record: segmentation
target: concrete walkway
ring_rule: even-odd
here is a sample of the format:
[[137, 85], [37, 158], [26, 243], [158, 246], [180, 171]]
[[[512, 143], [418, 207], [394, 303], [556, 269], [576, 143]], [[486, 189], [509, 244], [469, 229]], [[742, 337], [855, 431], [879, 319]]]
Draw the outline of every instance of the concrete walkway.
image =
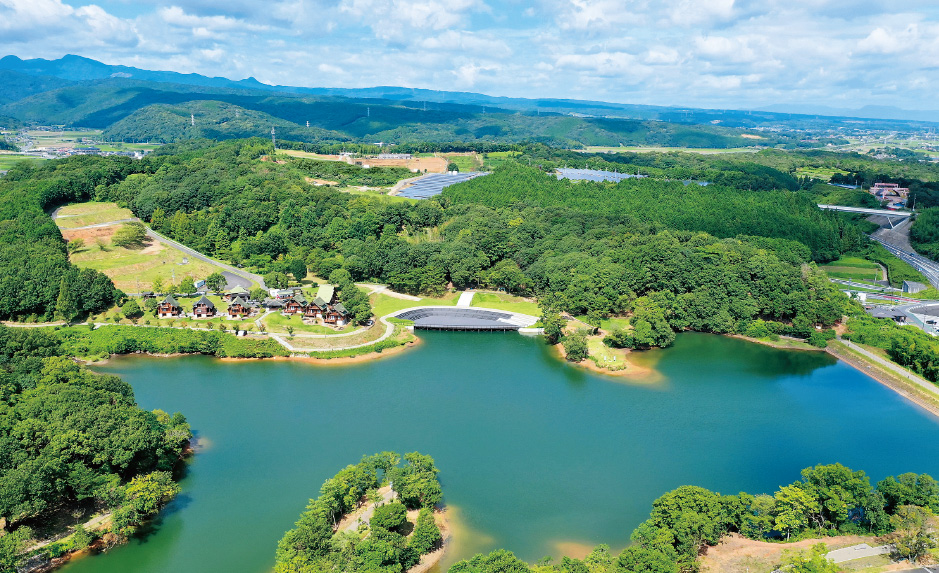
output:
[[466, 291], [461, 294], [457, 303], [456, 307], [464, 308], [468, 308], [471, 306], [472, 300], [475, 294], [475, 291]]
[[836, 563], [840, 563], [853, 560], [882, 555], [889, 554], [895, 550], [894, 545], [885, 545], [873, 547], [866, 543], [843, 548], [829, 552], [826, 557]]

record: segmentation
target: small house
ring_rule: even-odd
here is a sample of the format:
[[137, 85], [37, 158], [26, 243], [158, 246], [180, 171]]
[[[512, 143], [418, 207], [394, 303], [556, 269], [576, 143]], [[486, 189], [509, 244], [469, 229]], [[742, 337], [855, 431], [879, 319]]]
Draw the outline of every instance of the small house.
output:
[[175, 299], [171, 295], [167, 295], [157, 306], [157, 316], [160, 318], [175, 318], [183, 315], [183, 309]]
[[874, 307], [867, 310], [868, 314], [875, 318], [891, 319], [899, 324], [905, 323], [907, 319], [907, 315], [904, 313], [890, 308], [880, 307]]
[[235, 298], [240, 297], [246, 300], [250, 297], [250, 293], [247, 289], [242, 286], [238, 285], [233, 288], [226, 293], [225, 293], [224, 297], [226, 301], [231, 301]]
[[323, 321], [328, 324], [334, 324], [338, 326], [345, 326], [349, 321], [349, 313], [341, 303], [334, 304], [336, 305], [331, 305], [324, 314]]
[[295, 314], [303, 312], [307, 305], [308, 304], [305, 298], [301, 295], [295, 295], [284, 302], [283, 312], [287, 314]]
[[262, 306], [271, 310], [282, 310], [284, 306], [284, 301], [274, 298], [267, 298], [262, 302]]
[[208, 318], [216, 316], [216, 307], [214, 303], [205, 296], [203, 296], [193, 305], [192, 312], [194, 317], [199, 318]]
[[254, 313], [257, 307], [256, 303], [250, 303], [241, 297], [236, 297], [230, 301], [227, 311], [230, 317], [243, 317], [248, 316]]
[[289, 299], [295, 295], [295, 291], [292, 289], [270, 289], [270, 293], [271, 297], [277, 299], [285, 301]]
[[911, 294], [920, 292], [925, 290], [929, 287], [923, 283], [912, 281], [903, 281], [902, 286], [902, 292]]
[[311, 319], [323, 319], [323, 312], [326, 310], [327, 306], [323, 300], [317, 297], [304, 308], [304, 318]]

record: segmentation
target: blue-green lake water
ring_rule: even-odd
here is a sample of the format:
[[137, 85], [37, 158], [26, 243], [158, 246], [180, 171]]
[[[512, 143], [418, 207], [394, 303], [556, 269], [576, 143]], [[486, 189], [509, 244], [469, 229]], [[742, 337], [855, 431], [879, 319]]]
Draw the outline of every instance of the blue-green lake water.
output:
[[190, 461], [181, 494], [142, 537], [103, 555], [80, 559], [65, 567], [68, 573], [213, 571], [260, 573], [271, 569], [277, 540], [289, 529], [325, 479], [364, 455], [384, 450], [419, 451], [434, 456], [457, 531], [447, 562], [501, 546], [528, 560], [559, 554], [559, 543], [627, 545], [632, 529], [648, 516], [654, 498], [682, 484], [697, 484], [723, 493], [768, 492], [797, 479], [803, 466], [837, 462], [865, 471], [875, 480], [908, 470], [939, 475], [939, 425], [937, 419], [861, 373], [823, 353], [783, 351], [730, 338], [698, 334], [680, 334], [673, 348], [646, 354], [641, 360], [655, 365], [663, 380], [652, 384], [627, 383], [572, 367], [557, 360], [540, 340], [513, 334], [422, 332], [422, 345], [398, 356], [354, 365], [324, 367], [295, 362], [225, 362], [205, 357], [164, 358], [122, 357], [99, 370], [121, 375], [132, 384], [142, 408], [184, 412], [204, 447]]

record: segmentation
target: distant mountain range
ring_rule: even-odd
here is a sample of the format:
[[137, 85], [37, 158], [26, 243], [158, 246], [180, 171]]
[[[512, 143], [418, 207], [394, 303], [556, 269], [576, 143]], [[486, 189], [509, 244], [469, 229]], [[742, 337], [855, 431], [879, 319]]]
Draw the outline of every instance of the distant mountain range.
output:
[[778, 104], [761, 108], [762, 111], [768, 111], [778, 113], [790, 113], [804, 115], [813, 115], [831, 117], [840, 117], [868, 119], [904, 120], [914, 121], [939, 122], [939, 110], [907, 110], [891, 106], [865, 106], [859, 109], [843, 108], [838, 108], [820, 105], [800, 104]]
[[[709, 110], [575, 100], [508, 98], [475, 93], [378, 86], [371, 88], [312, 88], [268, 85], [251, 78], [240, 80], [111, 65], [72, 54], [56, 60], [22, 59], [12, 55], [0, 58], [0, 125], [31, 124], [100, 128], [106, 137], [118, 140], [176, 141], [196, 137], [223, 139], [269, 134], [272, 125], [286, 138], [309, 143], [337, 141], [416, 143], [421, 142], [441, 143], [477, 141], [508, 143], [528, 141], [567, 146], [659, 145], [676, 147], [817, 146], [838, 140], [824, 137], [831, 128], [905, 130], [922, 129], [930, 111], [916, 117], [901, 117], [903, 110], [890, 110], [891, 120], [822, 116], [811, 110]], [[806, 132], [824, 135], [807, 139]]]

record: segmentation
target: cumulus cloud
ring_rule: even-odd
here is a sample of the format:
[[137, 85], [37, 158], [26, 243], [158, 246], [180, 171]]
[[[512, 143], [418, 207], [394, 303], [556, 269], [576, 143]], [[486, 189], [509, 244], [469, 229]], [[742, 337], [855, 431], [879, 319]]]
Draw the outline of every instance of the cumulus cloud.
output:
[[580, 97], [649, 104], [726, 107], [749, 107], [789, 101], [846, 105], [885, 104], [927, 108], [939, 86], [939, 8], [934, 0], [906, 0], [899, 9], [892, 0], [529, 0], [270, 0], [97, 0], [0, 0], [0, 51], [26, 57], [54, 58], [73, 52], [110, 63], [242, 78], [250, 75], [273, 84], [354, 87], [393, 85], [439, 89], [469, 89], [500, 95], [536, 97]]

